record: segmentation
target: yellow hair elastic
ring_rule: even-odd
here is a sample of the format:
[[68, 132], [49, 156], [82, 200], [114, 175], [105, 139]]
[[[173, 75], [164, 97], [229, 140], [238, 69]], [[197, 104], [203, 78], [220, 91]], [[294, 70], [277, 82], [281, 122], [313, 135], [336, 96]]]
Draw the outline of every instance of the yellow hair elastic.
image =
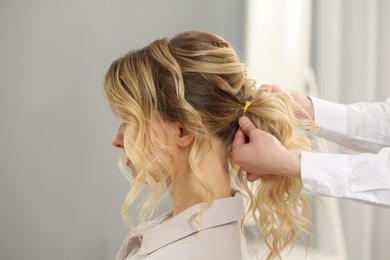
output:
[[244, 105], [242, 108], [243, 112], [245, 113], [250, 105], [251, 105], [251, 102], [250, 101], [246, 101], [245, 107]]

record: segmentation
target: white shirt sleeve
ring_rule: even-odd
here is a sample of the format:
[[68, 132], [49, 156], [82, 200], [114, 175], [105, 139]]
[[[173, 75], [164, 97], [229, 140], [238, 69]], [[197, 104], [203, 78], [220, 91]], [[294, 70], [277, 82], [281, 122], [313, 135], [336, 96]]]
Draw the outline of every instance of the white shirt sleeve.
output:
[[371, 152], [362, 154], [352, 155], [317, 153], [303, 152], [301, 159], [301, 175], [305, 192], [321, 194], [328, 196], [349, 198], [390, 207], [390, 98], [384, 103], [358, 103], [350, 105], [342, 105], [318, 99], [312, 98], [315, 111], [315, 118], [321, 129], [315, 131], [321, 137], [355, 150]]
[[312, 131], [320, 137], [357, 151], [366, 152], [372, 152], [376, 153], [384, 147], [390, 147], [390, 97], [387, 102], [365, 103], [364, 102], [347, 105], [339, 104], [311, 97], [313, 103], [315, 115], [315, 120], [319, 125], [321, 129]]
[[307, 152], [303, 152], [301, 158], [301, 176], [304, 186], [304, 190], [309, 193], [313, 193], [327, 196], [354, 199], [374, 204], [378, 204], [390, 207], [390, 148], [384, 148], [377, 154], [364, 153], [356, 155], [334, 154]]

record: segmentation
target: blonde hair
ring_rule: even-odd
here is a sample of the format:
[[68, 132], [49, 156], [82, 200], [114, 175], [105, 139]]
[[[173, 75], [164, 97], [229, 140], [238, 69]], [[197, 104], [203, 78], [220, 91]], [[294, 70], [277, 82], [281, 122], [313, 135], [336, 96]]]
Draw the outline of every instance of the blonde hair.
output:
[[[172, 168], [154, 156], [158, 150], [164, 150], [164, 146], [159, 141], [153, 126], [154, 122], [179, 122], [196, 138], [190, 152], [189, 163], [194, 175], [208, 195], [204, 211], [214, 200], [213, 190], [201, 178], [197, 166], [202, 157], [210, 148], [211, 138], [217, 138], [226, 144], [226, 155], [230, 154], [232, 141], [238, 128], [238, 120], [243, 114], [242, 108], [248, 100], [252, 103], [245, 113], [257, 127], [271, 133], [287, 148], [300, 151], [313, 150], [310, 141], [301, 129], [313, 126], [312, 122], [297, 120], [291, 112], [288, 98], [281, 94], [271, 94], [255, 87], [255, 82], [247, 77], [245, 64], [241, 62], [232, 46], [224, 39], [211, 33], [192, 31], [179, 34], [171, 39], [160, 39], [139, 50], [132, 51], [112, 63], [106, 75], [104, 87], [106, 95], [113, 111], [123, 123], [132, 126], [126, 128], [124, 135], [124, 148], [126, 157], [131, 159], [137, 173], [134, 179], [130, 174], [124, 173], [132, 185], [123, 205], [122, 214], [125, 221], [130, 226], [126, 210], [136, 199], [146, 182], [151, 186], [151, 192], [141, 210], [141, 219], [149, 219], [154, 216], [163, 191], [164, 181], [172, 175]], [[265, 243], [270, 249], [267, 258], [281, 257], [280, 253], [287, 246], [293, 243], [300, 231], [309, 232], [309, 220], [308, 201], [301, 195], [302, 184], [300, 179], [267, 175], [261, 177], [255, 190], [246, 181], [245, 173], [237, 166], [230, 162], [231, 166], [230, 177], [235, 186], [248, 196], [248, 206], [246, 218], [252, 218], [263, 234]]]

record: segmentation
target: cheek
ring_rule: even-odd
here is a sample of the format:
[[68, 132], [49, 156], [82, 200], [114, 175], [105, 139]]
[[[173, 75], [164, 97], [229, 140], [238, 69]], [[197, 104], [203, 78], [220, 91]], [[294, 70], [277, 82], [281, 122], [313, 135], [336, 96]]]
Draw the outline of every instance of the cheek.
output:
[[[165, 128], [158, 124], [156, 124], [153, 129], [154, 133], [153, 133], [159, 143], [159, 144], [154, 143], [154, 138], [146, 139], [147, 144], [142, 149], [142, 156], [144, 160], [153, 164], [152, 168], [153, 170], [149, 171], [146, 169], [151, 177], [157, 181], [161, 181], [161, 178], [166, 178], [168, 173], [167, 167], [172, 168], [174, 164], [174, 160], [177, 155], [172, 141], [167, 133]], [[138, 173], [137, 172], [132, 161], [128, 159], [125, 164], [131, 171], [133, 177], [136, 177]], [[129, 136], [132, 136], [134, 134], [129, 132]], [[148, 167], [147, 165], [143, 165], [139, 167]], [[160, 148], [160, 145], [164, 146], [164, 148]], [[153, 142], [153, 144], [150, 143]]]
[[156, 149], [152, 159], [151, 157], [149, 161], [149, 162], [153, 162], [153, 166], [152, 166], [155, 173], [155, 177], [153, 172], [150, 172], [151, 176], [156, 180], [161, 179], [159, 178], [164, 178], [164, 179], [169, 176], [173, 170], [174, 172], [174, 154], [170, 155], [171, 151], [163, 150]]

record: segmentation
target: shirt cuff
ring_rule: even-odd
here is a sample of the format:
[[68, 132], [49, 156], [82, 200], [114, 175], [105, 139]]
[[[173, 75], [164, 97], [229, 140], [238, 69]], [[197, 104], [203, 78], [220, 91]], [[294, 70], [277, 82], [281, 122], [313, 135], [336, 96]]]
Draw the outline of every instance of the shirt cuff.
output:
[[338, 133], [342, 134], [347, 132], [347, 114], [345, 105], [339, 104], [324, 100], [314, 97], [309, 97], [312, 101], [314, 110], [314, 118], [318, 125], [325, 130], [332, 132]]
[[370, 191], [370, 192], [383, 190], [389, 192], [390, 190], [390, 147], [382, 149], [378, 154], [363, 153], [352, 156], [350, 160], [351, 170], [350, 183], [351, 181], [351, 192], [363, 192]]
[[305, 192], [319, 194], [327, 196], [338, 197], [343, 197], [350, 193], [349, 172], [349, 156], [341, 154], [330, 154], [310, 152], [302, 152], [301, 159], [301, 176]]

